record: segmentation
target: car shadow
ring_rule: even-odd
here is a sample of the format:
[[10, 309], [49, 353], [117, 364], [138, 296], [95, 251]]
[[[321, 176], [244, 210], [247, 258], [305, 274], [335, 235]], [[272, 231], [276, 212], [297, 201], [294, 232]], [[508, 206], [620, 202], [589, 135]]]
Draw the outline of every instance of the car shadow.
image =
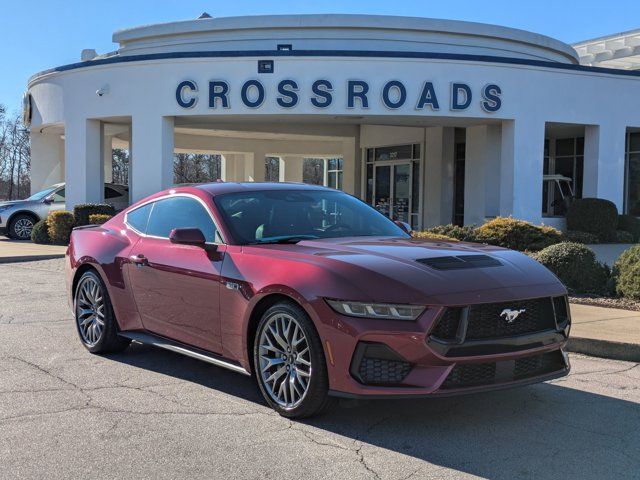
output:
[[[456, 397], [430, 399], [345, 402], [331, 413], [299, 422], [361, 443], [379, 447], [402, 460], [403, 456], [415, 458], [431, 464], [490, 479], [539, 478], [578, 478], [582, 479], [623, 478], [640, 478], [640, 404], [564, 386], [565, 378], [554, 382], [509, 390]], [[134, 343], [125, 353], [108, 356], [112, 360], [199, 384], [265, 406], [253, 379], [173, 353]], [[623, 397], [625, 388], [637, 388], [632, 386], [614, 385]]]

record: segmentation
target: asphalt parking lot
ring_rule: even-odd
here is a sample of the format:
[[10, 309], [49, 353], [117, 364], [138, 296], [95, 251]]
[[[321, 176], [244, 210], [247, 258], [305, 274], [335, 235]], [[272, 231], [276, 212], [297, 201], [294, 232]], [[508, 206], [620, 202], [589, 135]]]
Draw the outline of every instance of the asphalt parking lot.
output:
[[237, 478], [270, 479], [329, 478], [337, 479], [512, 478], [640, 479], [640, 367], [636, 364], [572, 355], [573, 371], [568, 378], [515, 390], [456, 398], [412, 401], [370, 402], [344, 405], [329, 415], [297, 423], [281, 418], [265, 406], [252, 379], [151, 347], [134, 345], [123, 353], [103, 357], [90, 355], [79, 343], [65, 299], [62, 260], [0, 265], [0, 478]]

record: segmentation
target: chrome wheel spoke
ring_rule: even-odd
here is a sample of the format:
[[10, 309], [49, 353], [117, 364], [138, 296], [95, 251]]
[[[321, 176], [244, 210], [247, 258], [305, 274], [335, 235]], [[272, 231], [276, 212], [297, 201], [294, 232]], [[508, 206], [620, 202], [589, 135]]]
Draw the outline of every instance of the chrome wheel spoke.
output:
[[294, 408], [301, 403], [307, 393], [312, 372], [311, 356], [308, 342], [302, 327], [294, 317], [284, 313], [277, 313], [268, 319], [260, 334], [258, 366], [263, 386], [272, 400], [282, 407], [289, 409]]
[[83, 341], [89, 346], [94, 346], [101, 338], [105, 324], [105, 301], [101, 285], [94, 278], [88, 277], [83, 280], [77, 291], [76, 306], [75, 310], [79, 331]]

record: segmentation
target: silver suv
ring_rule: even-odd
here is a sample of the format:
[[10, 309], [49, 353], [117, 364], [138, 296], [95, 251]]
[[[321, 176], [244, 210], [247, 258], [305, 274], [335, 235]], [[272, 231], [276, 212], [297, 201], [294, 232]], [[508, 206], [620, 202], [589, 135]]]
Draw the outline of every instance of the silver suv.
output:
[[[51, 186], [23, 200], [0, 202], [0, 235], [6, 235], [13, 239], [24, 240], [30, 239], [33, 226], [40, 220], [46, 218], [50, 212], [65, 209], [65, 183], [59, 183]], [[127, 207], [129, 203], [129, 195], [127, 186], [112, 184], [105, 184], [104, 197], [104, 202], [113, 206], [117, 212]]]

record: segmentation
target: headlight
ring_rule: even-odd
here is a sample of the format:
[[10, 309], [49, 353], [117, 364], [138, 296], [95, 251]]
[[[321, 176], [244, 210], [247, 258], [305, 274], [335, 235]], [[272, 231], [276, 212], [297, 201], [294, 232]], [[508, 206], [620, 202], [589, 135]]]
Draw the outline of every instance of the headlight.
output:
[[377, 319], [408, 320], [416, 320], [426, 308], [425, 306], [395, 304], [355, 302], [347, 301], [326, 299], [326, 302], [330, 305], [332, 309], [341, 314], [354, 317], [359, 317]]

